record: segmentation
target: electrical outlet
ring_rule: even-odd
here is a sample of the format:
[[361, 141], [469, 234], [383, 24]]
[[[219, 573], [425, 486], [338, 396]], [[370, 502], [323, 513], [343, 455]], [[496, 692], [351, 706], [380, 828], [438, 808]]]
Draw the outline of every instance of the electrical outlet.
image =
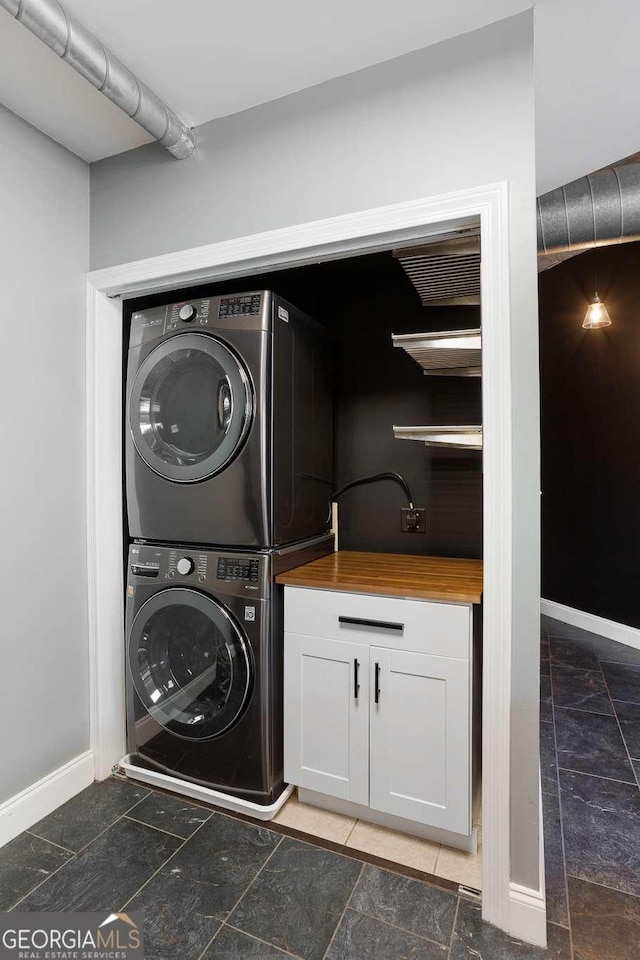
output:
[[426, 533], [426, 512], [425, 508], [401, 508], [401, 531], [409, 533]]

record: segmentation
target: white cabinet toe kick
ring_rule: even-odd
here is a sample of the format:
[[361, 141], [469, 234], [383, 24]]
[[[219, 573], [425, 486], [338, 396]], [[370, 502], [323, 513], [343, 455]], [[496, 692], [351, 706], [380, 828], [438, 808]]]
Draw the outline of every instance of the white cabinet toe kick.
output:
[[479, 698], [474, 696], [474, 606], [468, 603], [445, 603], [287, 586], [285, 590], [285, 780], [298, 786], [301, 800], [474, 853], [478, 840], [472, 824], [472, 794], [475, 777], [479, 775], [478, 750], [474, 750], [473, 721]]

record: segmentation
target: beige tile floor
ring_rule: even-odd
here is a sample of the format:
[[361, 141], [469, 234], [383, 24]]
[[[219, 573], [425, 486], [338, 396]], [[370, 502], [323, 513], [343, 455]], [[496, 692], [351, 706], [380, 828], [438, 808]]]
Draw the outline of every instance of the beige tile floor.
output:
[[308, 805], [300, 802], [295, 792], [276, 817], [276, 823], [380, 857], [396, 863], [418, 869], [481, 890], [481, 836], [480, 791], [476, 792], [474, 799], [473, 823], [479, 828], [478, 854], [472, 855], [369, 823]]

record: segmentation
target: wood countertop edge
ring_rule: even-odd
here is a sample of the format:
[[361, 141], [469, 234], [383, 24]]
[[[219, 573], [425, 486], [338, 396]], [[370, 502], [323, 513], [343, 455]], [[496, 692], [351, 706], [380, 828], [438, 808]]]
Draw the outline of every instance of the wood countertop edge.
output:
[[394, 597], [411, 600], [424, 600], [433, 602], [454, 603], [472, 605], [481, 603], [482, 593], [466, 594], [453, 593], [447, 594], [442, 591], [413, 591], [409, 588], [393, 588], [375, 589], [362, 584], [347, 584], [341, 582], [339, 586], [334, 583], [321, 584], [317, 582], [309, 583], [287, 580], [278, 578], [276, 582], [282, 585], [295, 588], [331, 591], [335, 592], [356, 593], [372, 596], [381, 596]]
[[[399, 570], [356, 572], [353, 568], [359, 559], [368, 556], [362, 553], [349, 556], [350, 552], [345, 552], [345, 558], [350, 569], [341, 570], [337, 569], [340, 559], [337, 554], [331, 554], [276, 576], [276, 583], [286, 586], [342, 592], [464, 604], [479, 604], [482, 599], [481, 561], [466, 561], [479, 566], [478, 572], [458, 575], [449, 570], [439, 575], [434, 569], [441, 558], [445, 566], [458, 558], [415, 557], [417, 562], [428, 560], [432, 568], [427, 574], [420, 571], [403, 573]], [[383, 558], [392, 558], [402, 561], [402, 555], [370, 554], [374, 561], [383, 562]], [[429, 584], [429, 578], [437, 579], [440, 575], [440, 583]], [[411, 557], [407, 556], [407, 563], [411, 564]]]

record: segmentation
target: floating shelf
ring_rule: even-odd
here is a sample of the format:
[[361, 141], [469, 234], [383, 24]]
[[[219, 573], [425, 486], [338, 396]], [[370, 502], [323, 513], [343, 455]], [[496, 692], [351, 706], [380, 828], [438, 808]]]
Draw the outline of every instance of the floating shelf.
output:
[[406, 427], [393, 425], [394, 438], [413, 440], [423, 442], [428, 446], [478, 450], [482, 450], [482, 427], [477, 425], [471, 426], [410, 426]]
[[480, 238], [476, 229], [465, 235], [429, 243], [423, 246], [394, 250], [393, 255], [399, 261], [407, 276], [420, 298], [423, 305], [447, 306], [480, 305], [481, 280], [480, 275]]
[[392, 335], [393, 345], [404, 350], [418, 363], [426, 375], [437, 376], [481, 376], [481, 329], [440, 332], [399, 335]]

